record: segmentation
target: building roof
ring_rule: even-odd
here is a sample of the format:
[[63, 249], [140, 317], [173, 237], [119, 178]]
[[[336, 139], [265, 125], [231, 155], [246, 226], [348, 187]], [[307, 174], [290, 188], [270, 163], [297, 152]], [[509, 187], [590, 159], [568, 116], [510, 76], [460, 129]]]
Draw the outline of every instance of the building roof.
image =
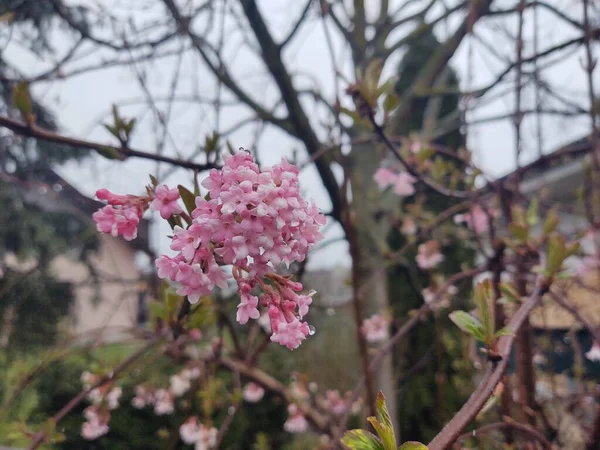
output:
[[[572, 281], [562, 280], [555, 282], [552, 292], [564, 299], [580, 313], [591, 325], [600, 326], [600, 303], [597, 292], [592, 291], [600, 288], [600, 278], [597, 273], [586, 278], [584, 286], [577, 284]], [[577, 330], [584, 327], [572, 314], [560, 306], [550, 295], [546, 295], [543, 300], [542, 305], [534, 310], [530, 316], [530, 322], [534, 328], [543, 329], [569, 330], [572, 329]]]
[[[586, 165], [586, 157], [593, 150], [591, 136], [586, 136], [543, 156], [521, 168], [523, 175], [520, 187], [524, 195], [534, 195], [543, 191], [546, 198], [553, 204], [568, 204], [573, 206], [577, 189], [582, 183], [582, 178]], [[594, 325], [600, 326], [600, 304], [597, 293], [585, 287], [566, 280], [559, 280], [555, 282], [554, 292], [564, 298]], [[535, 309], [530, 316], [530, 321], [535, 328], [563, 330], [583, 328], [579, 321], [547, 295], [544, 299], [541, 306]], [[600, 277], [593, 275], [586, 279], [585, 283], [588, 287], [600, 289]], [[507, 181], [517, 173], [513, 172], [499, 179]], [[560, 224], [566, 227], [576, 227], [582, 224]], [[574, 221], [574, 217], [563, 216], [568, 221]]]

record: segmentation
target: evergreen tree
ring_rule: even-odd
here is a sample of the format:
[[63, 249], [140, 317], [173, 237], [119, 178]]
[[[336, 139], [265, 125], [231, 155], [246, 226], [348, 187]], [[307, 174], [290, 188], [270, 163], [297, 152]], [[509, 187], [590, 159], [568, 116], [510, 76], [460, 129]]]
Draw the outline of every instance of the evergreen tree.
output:
[[[67, 161], [80, 160], [87, 156], [87, 151], [19, 136], [3, 128], [0, 132], [0, 266], [3, 272], [0, 282], [0, 346], [4, 348], [26, 349], [33, 345], [49, 345], [53, 340], [59, 319], [67, 314], [73, 297], [70, 285], [57, 281], [50, 269], [50, 261], [60, 254], [67, 252], [79, 256], [83, 262], [95, 247], [96, 238], [88, 218], [60, 199], [59, 185], [47, 186], [55, 167]], [[48, 42], [48, 35], [57, 22], [52, 2], [32, 0], [0, 0], [0, 17], [11, 22], [12, 32], [34, 53], [44, 57], [55, 51]], [[30, 96], [25, 84], [20, 83], [21, 75], [0, 52], [0, 113], [20, 119], [20, 113], [15, 106], [15, 94], [28, 99], [37, 126], [50, 130], [58, 130], [57, 122], [47, 108]], [[21, 263], [28, 261], [33, 268], [10, 268], [5, 265], [9, 253]], [[69, 13], [82, 20], [80, 9], [68, 9]]]
[[[461, 343], [462, 336], [449, 321], [447, 313], [443, 310], [412, 331], [397, 348], [395, 356], [399, 366], [398, 411], [402, 440], [414, 440], [426, 442], [437, 432], [465, 400], [462, 387], [469, 381], [465, 376]], [[405, 264], [401, 263], [389, 269], [389, 289], [390, 301], [396, 318], [406, 318], [409, 312], [420, 307], [424, 301], [421, 290], [430, 284], [429, 275], [415, 267], [416, 248], [405, 255]], [[398, 69], [397, 94], [401, 97], [412, 84], [424, 65], [441, 46], [430, 28], [408, 45], [408, 50], [402, 59]], [[458, 273], [462, 263], [472, 260], [474, 253], [459, 242], [441, 246], [445, 259], [438, 268], [441, 273]], [[426, 110], [434, 98], [412, 98], [410, 119], [391, 132], [399, 136], [406, 136], [413, 132], [420, 132], [423, 128]], [[435, 214], [451, 206], [451, 201], [423, 186], [418, 186], [416, 195], [403, 201], [402, 209], [410, 208], [421, 194], [425, 195], [424, 209]], [[453, 150], [465, 145], [465, 137], [458, 128], [432, 141]], [[438, 120], [456, 112], [459, 107], [459, 94], [443, 96]], [[392, 251], [402, 248], [408, 239], [397, 229], [393, 229], [388, 238], [388, 242]], [[458, 89], [458, 76], [453, 69], [447, 66], [446, 89]], [[456, 298], [464, 298], [462, 293]], [[454, 298], [453, 307], [457, 305]]]

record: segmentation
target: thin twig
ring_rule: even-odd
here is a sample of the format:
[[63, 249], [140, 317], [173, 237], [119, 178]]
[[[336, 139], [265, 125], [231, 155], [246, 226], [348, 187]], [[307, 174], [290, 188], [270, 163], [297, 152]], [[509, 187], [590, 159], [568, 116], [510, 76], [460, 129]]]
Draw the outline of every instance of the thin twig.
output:
[[4, 116], [0, 116], [0, 126], [11, 130], [20, 135], [34, 138], [65, 145], [76, 148], [96, 150], [101, 153], [108, 151], [113, 152], [122, 159], [133, 157], [162, 162], [184, 168], [202, 171], [204, 171], [217, 166], [210, 162], [203, 164], [171, 158], [167, 156], [154, 154], [136, 150], [126, 147], [118, 147], [64, 136], [38, 127], [34, 125], [30, 126], [25, 123]]

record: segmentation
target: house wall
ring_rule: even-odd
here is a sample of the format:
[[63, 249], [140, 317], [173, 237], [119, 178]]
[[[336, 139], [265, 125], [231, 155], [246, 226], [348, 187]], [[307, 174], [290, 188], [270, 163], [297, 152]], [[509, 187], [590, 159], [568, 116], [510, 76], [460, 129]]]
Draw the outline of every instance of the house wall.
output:
[[100, 235], [99, 250], [91, 259], [99, 277], [99, 286], [94, 285], [89, 269], [83, 264], [68, 255], [62, 255], [54, 260], [52, 267], [59, 279], [73, 283], [76, 300], [73, 306], [71, 316], [68, 321], [70, 330], [75, 334], [77, 339], [85, 340], [101, 338], [108, 341], [123, 338], [136, 325], [140, 272], [135, 263], [135, 251], [124, 240], [107, 235]]

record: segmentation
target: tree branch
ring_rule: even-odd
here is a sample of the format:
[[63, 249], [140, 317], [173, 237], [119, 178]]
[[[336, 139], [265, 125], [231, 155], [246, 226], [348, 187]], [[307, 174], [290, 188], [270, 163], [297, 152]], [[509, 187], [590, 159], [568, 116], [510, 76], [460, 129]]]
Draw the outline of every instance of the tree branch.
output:
[[502, 358], [499, 362], [491, 362], [480, 383], [469, 399], [452, 419], [428, 445], [428, 450], [444, 450], [454, 443], [464, 429], [482, 409], [496, 386], [502, 378], [510, 360], [510, 355], [516, 335], [531, 312], [538, 305], [543, 295], [549, 290], [549, 281], [541, 278], [538, 282], [534, 292], [519, 308], [511, 318], [507, 327], [512, 331], [512, 335], [501, 338], [499, 346], [499, 352]]
[[[162, 340], [162, 336], [159, 335], [148, 342], [124, 360], [108, 374], [102, 377], [95, 383], [87, 389], [85, 389], [75, 396], [54, 415], [51, 420], [55, 426], [63, 419], [86, 398], [91, 391], [114, 379], [128, 367], [136, 361], [155, 345]], [[35, 450], [49, 437], [46, 430], [36, 434], [27, 450]]]
[[136, 150], [126, 147], [119, 147], [68, 137], [46, 130], [40, 128], [34, 125], [30, 126], [22, 122], [17, 121], [7, 117], [0, 116], [0, 126], [8, 129], [20, 135], [34, 138], [46, 141], [65, 145], [76, 148], [82, 148], [94, 150], [102, 154], [107, 152], [107, 150], [114, 153], [122, 160], [132, 157], [162, 162], [183, 168], [202, 171], [217, 167], [214, 163], [207, 162], [203, 164], [171, 158], [167, 156], [149, 153]]
[[308, 0], [300, 16], [296, 22], [292, 29], [288, 35], [278, 46], [282, 49], [290, 42], [301, 27], [304, 24], [313, 0]]
[[[298, 94], [284, 65], [281, 56], [281, 48], [274, 41], [259, 11], [255, 0], [240, 0], [246, 16], [261, 48], [263, 61], [277, 85], [289, 113], [288, 120], [292, 123], [294, 130], [294, 136], [303, 142], [309, 154], [313, 155], [322, 147], [298, 98]], [[341, 203], [338, 183], [329, 164], [322, 159], [317, 159], [315, 163], [320, 176], [332, 202], [332, 215], [336, 220], [340, 221]], [[164, 0], [169, 2], [173, 0]]]

